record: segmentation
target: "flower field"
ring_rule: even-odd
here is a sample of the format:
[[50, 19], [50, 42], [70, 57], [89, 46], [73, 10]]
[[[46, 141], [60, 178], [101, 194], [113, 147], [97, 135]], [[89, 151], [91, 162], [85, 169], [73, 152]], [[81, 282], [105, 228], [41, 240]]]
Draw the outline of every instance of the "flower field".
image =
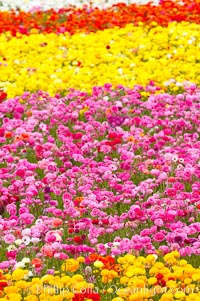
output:
[[0, 235], [0, 301], [196, 301], [200, 300], [200, 118], [200, 2], [187, 0], [181, 1], [104, 1], [41, 1], [5, 1], [0, 2]]

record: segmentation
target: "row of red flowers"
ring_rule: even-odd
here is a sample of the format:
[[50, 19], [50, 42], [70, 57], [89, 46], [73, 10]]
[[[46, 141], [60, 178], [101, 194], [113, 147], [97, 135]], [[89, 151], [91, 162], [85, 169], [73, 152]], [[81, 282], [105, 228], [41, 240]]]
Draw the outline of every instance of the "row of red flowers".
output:
[[0, 12], [0, 34], [6, 31], [10, 31], [15, 36], [17, 32], [24, 34], [29, 34], [33, 32], [41, 32], [48, 33], [55, 32], [57, 33], [68, 32], [73, 35], [76, 31], [93, 32], [116, 26], [123, 27], [127, 24], [132, 23], [135, 25], [142, 22], [150, 26], [155, 24], [155, 22], [162, 26], [167, 26], [169, 22], [177, 21], [178, 22], [184, 21], [196, 23], [200, 23], [200, 1], [184, 0], [180, 3], [182, 4], [173, 1], [163, 0], [157, 7], [150, 3], [143, 5], [138, 5], [134, 4], [128, 5], [120, 3], [113, 6], [105, 10], [101, 10], [97, 8], [90, 8], [86, 6], [80, 9], [73, 7], [62, 9], [56, 11], [53, 9], [47, 11], [27, 12], [18, 11]]

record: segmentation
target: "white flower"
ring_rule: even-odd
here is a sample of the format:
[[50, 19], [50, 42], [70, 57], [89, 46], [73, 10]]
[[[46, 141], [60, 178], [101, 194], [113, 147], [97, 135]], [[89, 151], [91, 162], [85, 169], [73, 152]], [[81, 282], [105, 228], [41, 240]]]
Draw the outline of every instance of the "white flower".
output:
[[15, 269], [22, 268], [26, 267], [25, 266], [25, 263], [21, 261], [19, 263], [18, 261], [15, 265]]
[[25, 228], [27, 229], [23, 229], [21, 233], [23, 237], [24, 236], [30, 236], [31, 234], [31, 229], [29, 228]]
[[168, 54], [170, 53], [166, 54], [166, 56], [169, 60], [172, 56], [172, 54]]
[[16, 239], [18, 240], [15, 240], [15, 244], [19, 246], [24, 242], [20, 239]]
[[32, 241], [31, 240], [29, 236], [23, 236], [22, 239], [22, 243], [26, 244], [24, 245], [30, 245], [28, 244]]
[[22, 260], [23, 263], [25, 264], [30, 263], [30, 258], [28, 258], [24, 257]]
[[179, 170], [183, 169], [183, 165], [179, 164], [177, 166], [177, 170]]
[[157, 260], [158, 256], [155, 254], [151, 254], [154, 256], [155, 260]]
[[29, 277], [33, 277], [33, 275], [32, 271], [29, 271], [27, 275]]
[[9, 252], [12, 251], [17, 250], [16, 246], [14, 245], [9, 245], [7, 248], [8, 253]]
[[173, 162], [177, 162], [178, 160], [178, 156], [177, 155], [173, 155], [172, 158], [172, 159]]
[[176, 82], [176, 86], [179, 87], [183, 86], [183, 83], [179, 82]]
[[121, 244], [118, 242], [113, 242], [113, 246], [116, 247], [117, 247]]
[[62, 241], [62, 237], [57, 233], [53, 233], [53, 234], [56, 238], [56, 241]]
[[33, 274], [30, 270], [28, 273], [24, 275], [24, 280], [28, 280], [28, 278], [33, 277]]
[[36, 237], [32, 237], [31, 240], [32, 243], [37, 243], [41, 240], [40, 239]]
[[123, 69], [122, 68], [118, 68], [118, 72], [121, 76], [123, 73]]
[[35, 223], [37, 225], [38, 224], [42, 224], [43, 222], [43, 220], [41, 219], [37, 219]]

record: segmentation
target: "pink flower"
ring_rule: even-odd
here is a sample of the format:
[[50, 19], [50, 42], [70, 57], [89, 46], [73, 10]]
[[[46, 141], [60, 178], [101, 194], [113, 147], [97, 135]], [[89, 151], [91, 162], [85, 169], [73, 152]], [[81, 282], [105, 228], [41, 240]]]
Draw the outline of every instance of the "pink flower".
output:
[[15, 236], [11, 234], [8, 234], [4, 236], [4, 239], [5, 243], [10, 244], [14, 243], [15, 239], [16, 240]]
[[165, 238], [166, 234], [162, 232], [157, 232], [159, 233], [154, 234], [153, 239], [154, 240], [158, 242], [160, 242], [164, 240], [165, 240]]
[[154, 224], [157, 226], [162, 227], [164, 224], [163, 220], [158, 218], [159, 219], [156, 219], [154, 220]]
[[4, 261], [0, 263], [0, 269], [5, 270], [3, 269], [8, 269], [11, 265], [11, 261]]

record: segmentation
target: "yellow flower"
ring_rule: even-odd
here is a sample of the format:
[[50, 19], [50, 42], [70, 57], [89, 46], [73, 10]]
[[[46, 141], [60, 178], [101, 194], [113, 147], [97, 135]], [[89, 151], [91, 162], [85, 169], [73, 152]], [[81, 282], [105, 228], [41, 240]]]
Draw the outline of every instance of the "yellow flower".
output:
[[101, 272], [101, 276], [106, 276], [110, 275], [110, 270], [106, 269], [103, 269]]
[[155, 267], [153, 267], [149, 270], [149, 274], [152, 275], [159, 273], [159, 269]]
[[51, 297], [51, 301], [62, 301], [63, 299], [63, 297], [62, 292], [60, 295], [56, 295]]
[[176, 288], [177, 286], [177, 285], [176, 281], [170, 280], [166, 282], [166, 286], [170, 288]]
[[17, 270], [13, 271], [12, 275], [12, 279], [17, 281], [23, 279], [24, 277], [28, 272], [28, 270], [19, 269], [15, 269]]
[[25, 289], [29, 287], [30, 285], [31, 284], [23, 280], [21, 280], [15, 283], [15, 284], [18, 288], [23, 289]]
[[40, 278], [36, 277], [32, 278], [32, 283], [37, 284], [41, 284], [42, 282]]
[[103, 262], [102, 262], [98, 260], [97, 260], [94, 262], [94, 266], [97, 268], [102, 268], [104, 266]]
[[145, 286], [145, 281], [141, 279], [135, 278], [131, 278], [133, 279], [130, 279], [129, 283], [128, 281], [128, 286], [131, 287], [144, 288]]
[[135, 267], [130, 267], [127, 269], [126, 276], [128, 277], [132, 277], [134, 275], [141, 275], [145, 274], [145, 270], [141, 268], [137, 267], [139, 268]]
[[174, 257], [172, 253], [169, 253], [164, 256], [164, 261], [169, 264], [176, 264], [177, 262], [176, 258]]
[[124, 284], [128, 282], [129, 280], [129, 278], [124, 276], [125, 277], [121, 277], [120, 280], [120, 284]]
[[172, 251], [171, 254], [173, 257], [177, 259], [180, 258], [180, 253], [177, 251]]
[[25, 301], [38, 301], [38, 297], [35, 295], [31, 295], [33, 294], [29, 295], [25, 297]]
[[66, 271], [75, 272], [79, 267], [79, 262], [77, 260], [73, 259], [67, 259], [64, 264], [63, 264], [61, 268], [63, 270], [61, 271]]
[[49, 281], [53, 279], [53, 276], [51, 275], [46, 275], [41, 278], [42, 282], [48, 283]]
[[84, 281], [80, 282], [77, 282], [73, 287], [73, 293], [80, 292], [84, 290], [84, 289], [88, 290], [92, 290], [92, 289], [94, 285], [92, 284], [90, 284]]
[[75, 279], [76, 282], [78, 282], [84, 281], [84, 279], [82, 275], [78, 274], [74, 275], [73, 275], [71, 279], [72, 283]]
[[132, 264], [135, 262], [136, 258], [134, 255], [130, 254], [126, 254], [124, 257], [124, 259], [127, 263]]
[[4, 292], [8, 295], [13, 293], [17, 293], [19, 290], [20, 289], [16, 286], [10, 286], [12, 285], [9, 286], [4, 288]]
[[61, 283], [65, 284], [69, 286], [71, 283], [71, 278], [68, 276], [63, 276], [61, 279]]
[[79, 112], [80, 115], [82, 115], [86, 112], [88, 111], [89, 107], [85, 106], [87, 107], [85, 107], [81, 110]]
[[177, 300], [178, 298], [182, 300], [185, 299], [185, 293], [183, 291], [179, 291], [175, 293], [174, 296]]
[[156, 262], [153, 266], [153, 268], [156, 268], [160, 270], [160, 269], [164, 268], [164, 264], [161, 262]]
[[200, 274], [193, 274], [192, 276], [192, 280], [195, 281], [199, 281], [200, 279]]
[[183, 269], [179, 269], [174, 272], [174, 277], [178, 279], [180, 279], [183, 275], [184, 272]]
[[192, 281], [192, 279], [190, 278], [185, 278], [184, 280], [184, 284], [186, 284], [186, 285], [191, 283]]
[[42, 286], [38, 283], [33, 283], [29, 288], [30, 293], [34, 295], [34, 294], [37, 295], [41, 292], [43, 291], [43, 286]]
[[151, 255], [151, 254], [146, 257], [146, 262], [148, 265], [152, 265], [156, 260], [157, 259], [155, 255]]
[[153, 277], [150, 277], [148, 280], [148, 284], [151, 285], [155, 285], [153, 284], [157, 283], [157, 278]]
[[76, 259], [79, 263], [84, 263], [85, 262], [85, 258], [81, 256]]
[[68, 299], [66, 300], [70, 300], [74, 297], [74, 293], [65, 291], [61, 294], [63, 294], [63, 298]]
[[120, 264], [124, 264], [126, 261], [125, 256], [123, 257], [119, 257], [117, 260], [118, 263]]
[[21, 301], [22, 299], [22, 298], [21, 294], [13, 293], [11, 293], [7, 295], [8, 300], [13, 301]]
[[123, 288], [118, 288], [117, 287], [116, 292], [119, 297], [126, 298], [131, 294], [131, 288], [127, 287]]
[[167, 292], [167, 293], [162, 294], [160, 301], [171, 301], [175, 299], [173, 297], [175, 296], [171, 293]]

